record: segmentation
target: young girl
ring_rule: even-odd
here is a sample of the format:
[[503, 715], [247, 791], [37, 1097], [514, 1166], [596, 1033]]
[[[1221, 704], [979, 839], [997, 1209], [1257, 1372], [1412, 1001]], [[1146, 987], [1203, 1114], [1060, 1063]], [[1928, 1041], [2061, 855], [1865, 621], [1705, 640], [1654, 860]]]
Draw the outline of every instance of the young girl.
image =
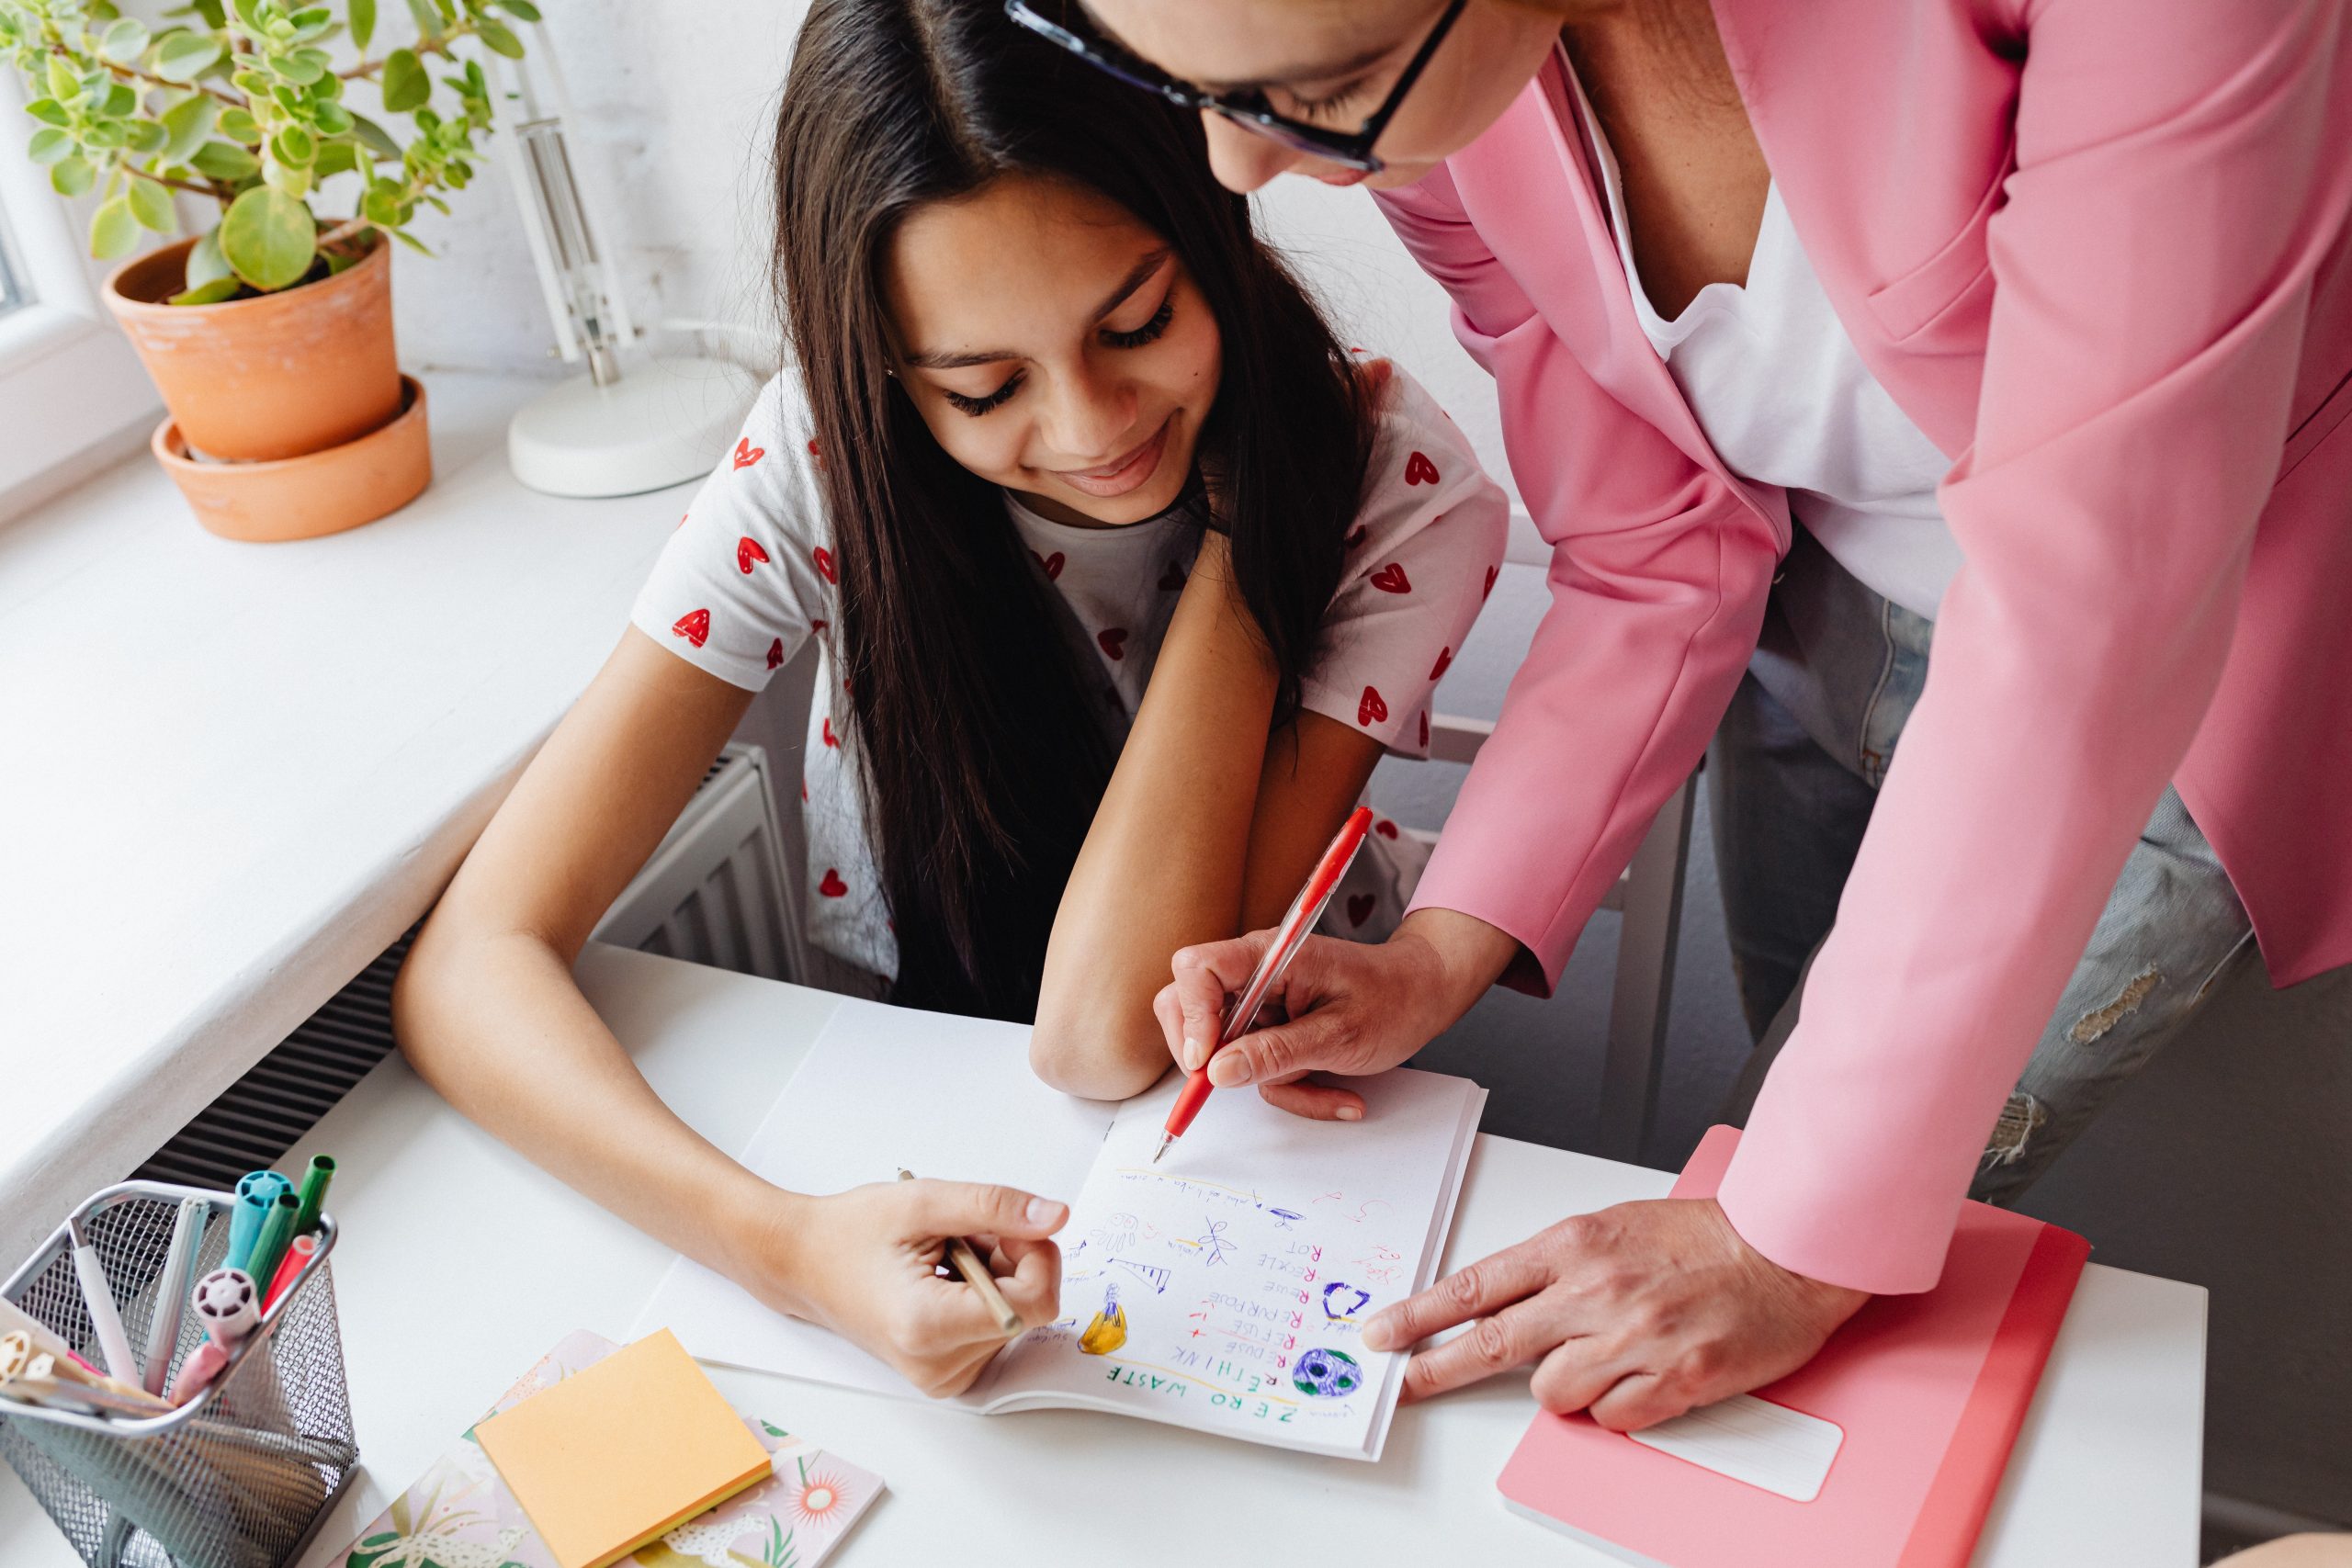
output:
[[[811, 934], [905, 1004], [1035, 1021], [1034, 1063], [1058, 1088], [1104, 1099], [1139, 1092], [1168, 1065], [1149, 1006], [1176, 947], [1276, 919], [1360, 793], [1380, 753], [1426, 751], [1430, 693], [1476, 613], [1502, 553], [1506, 504], [1451, 424], [1410, 379], [1346, 352], [1205, 167], [1196, 122], [1122, 89], [1012, 28], [991, 0], [817, 0], [802, 33], [777, 129], [777, 274], [797, 366], [769, 386], [665, 551], [611, 660], [520, 781], [418, 940], [395, 999], [402, 1048], [449, 1099], [555, 1172], [785, 1310], [836, 1326], [939, 1393], [964, 1387], [1001, 1341], [967, 1287], [933, 1278], [941, 1235], [967, 1230], [994, 1238], [1008, 1296], [1032, 1323], [1057, 1312], [1058, 1204], [991, 1190], [915, 1182], [813, 1199], [776, 1191], [707, 1146], [656, 1100], [571, 984], [568, 966], [603, 910], [652, 849], [757, 690], [813, 636], [821, 649], [805, 775]], [[1344, 935], [1385, 931], [1410, 890], [1409, 841], [1385, 823], [1328, 922]], [[1354, 1096], [1296, 1083], [1271, 1090], [1298, 1108], [1350, 1115]]]

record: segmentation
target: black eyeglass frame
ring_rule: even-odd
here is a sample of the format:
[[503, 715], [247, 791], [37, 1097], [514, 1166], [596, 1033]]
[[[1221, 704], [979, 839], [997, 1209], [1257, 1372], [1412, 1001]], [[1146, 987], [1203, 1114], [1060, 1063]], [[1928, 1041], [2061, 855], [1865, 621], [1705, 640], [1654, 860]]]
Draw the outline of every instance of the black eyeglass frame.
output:
[[1381, 104], [1356, 131], [1345, 133], [1273, 112], [1261, 91], [1213, 95], [1179, 80], [1107, 39], [1084, 36], [1041, 14], [1023, 0], [1006, 0], [1005, 12], [1012, 21], [1106, 73], [1188, 110], [1215, 112], [1232, 122], [1290, 149], [1368, 174], [1380, 173], [1386, 165], [1373, 151], [1393, 116], [1464, 9], [1468, 0], [1452, 0]]

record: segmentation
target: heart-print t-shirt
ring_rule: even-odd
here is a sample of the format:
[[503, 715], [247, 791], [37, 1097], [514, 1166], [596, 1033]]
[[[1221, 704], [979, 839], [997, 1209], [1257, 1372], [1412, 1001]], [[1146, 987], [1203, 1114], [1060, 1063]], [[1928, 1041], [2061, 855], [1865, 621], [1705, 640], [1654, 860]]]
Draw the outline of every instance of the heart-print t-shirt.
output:
[[[817, 945], [886, 979], [896, 976], [897, 949], [854, 773], [855, 738], [833, 720], [839, 682], [832, 653], [838, 574], [815, 470], [820, 458], [798, 378], [787, 371], [763, 389], [735, 446], [701, 488], [631, 611], [636, 627], [690, 662], [736, 685], [757, 691], [813, 636], [820, 650], [804, 761], [808, 934]], [[1431, 692], [1490, 591], [1504, 552], [1509, 504], [1452, 422], [1414, 380], [1396, 370], [1385, 389], [1365, 501], [1350, 536], [1343, 580], [1326, 617], [1318, 658], [1302, 677], [1303, 706], [1375, 737], [1392, 755], [1427, 756]], [[1105, 722], [1122, 738], [1139, 705], [1201, 535], [1197, 522], [1177, 513], [1123, 527], [1084, 528], [1049, 522], [1006, 493], [1007, 513], [1037, 565], [1069, 607], [1082, 642], [1072, 656], [1095, 660], [1118, 701], [1104, 703]], [[1427, 854], [1412, 836], [1383, 818], [1327, 910], [1322, 930], [1342, 937], [1377, 941], [1400, 919]]]

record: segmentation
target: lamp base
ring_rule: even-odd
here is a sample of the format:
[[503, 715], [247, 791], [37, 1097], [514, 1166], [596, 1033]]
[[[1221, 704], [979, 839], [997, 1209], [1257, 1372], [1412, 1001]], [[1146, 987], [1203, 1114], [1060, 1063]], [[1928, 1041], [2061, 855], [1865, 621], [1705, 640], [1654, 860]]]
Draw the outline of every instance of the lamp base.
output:
[[507, 431], [510, 468], [521, 483], [543, 493], [579, 498], [618, 497], [665, 489], [708, 473], [735, 434], [756, 390], [750, 377], [737, 367], [712, 358], [654, 356], [626, 361], [622, 378], [602, 388], [586, 378], [570, 380], [535, 398], [514, 415]]

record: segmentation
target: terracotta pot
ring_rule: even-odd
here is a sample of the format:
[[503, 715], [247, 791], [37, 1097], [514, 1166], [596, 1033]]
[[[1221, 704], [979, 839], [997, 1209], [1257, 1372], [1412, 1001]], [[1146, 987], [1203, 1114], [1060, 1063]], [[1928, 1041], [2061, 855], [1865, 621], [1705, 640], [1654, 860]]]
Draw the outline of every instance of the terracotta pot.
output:
[[106, 300], [133, 344], [187, 444], [209, 457], [243, 461], [281, 460], [346, 444], [394, 420], [403, 406], [390, 302], [390, 246], [379, 240], [364, 259], [337, 276], [256, 299], [178, 308], [163, 302], [181, 290], [191, 239], [128, 262], [107, 280]]
[[432, 479], [425, 395], [420, 382], [402, 377], [404, 408], [394, 419], [353, 441], [304, 456], [267, 462], [208, 462], [194, 457], [175, 421], [166, 419], [150, 442], [154, 456], [179, 486], [202, 526], [217, 535], [243, 541], [272, 542], [314, 537], [353, 528], [395, 511], [423, 491]]

